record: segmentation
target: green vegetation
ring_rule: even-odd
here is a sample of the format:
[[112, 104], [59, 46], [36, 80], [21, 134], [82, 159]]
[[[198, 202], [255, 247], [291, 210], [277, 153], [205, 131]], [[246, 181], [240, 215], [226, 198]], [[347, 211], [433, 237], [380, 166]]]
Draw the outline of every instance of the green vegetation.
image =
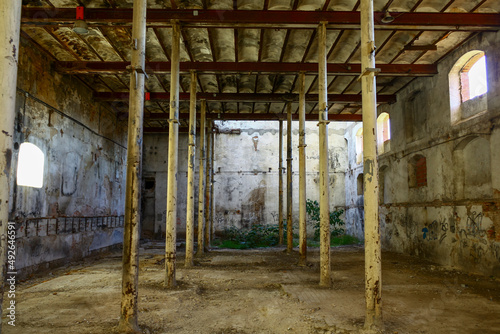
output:
[[[310, 221], [314, 222], [314, 240], [318, 242], [320, 235], [320, 208], [318, 202], [307, 199], [306, 202], [306, 211], [309, 217]], [[343, 235], [345, 231], [343, 227], [345, 224], [343, 220], [339, 217], [345, 212], [341, 209], [338, 209], [329, 213], [330, 229], [332, 238]]]
[[[242, 249], [265, 247], [271, 247], [279, 244], [279, 225], [265, 225], [255, 224], [247, 231], [238, 229], [234, 226], [226, 229], [218, 242], [214, 242], [215, 245], [221, 248]], [[286, 223], [283, 228], [286, 232]]]
[[[270, 247], [278, 245], [279, 241], [279, 227], [277, 224], [271, 225], [265, 225], [257, 224], [252, 226], [249, 230], [238, 229], [234, 226], [226, 229], [219, 238], [213, 241], [213, 245], [220, 248], [241, 249], [245, 249], [263, 247]], [[349, 235], [345, 235], [344, 222], [340, 217], [345, 210], [339, 209], [334, 211], [330, 212], [331, 240], [331, 246], [359, 244], [361, 242], [357, 238]], [[319, 217], [320, 213], [319, 205], [317, 201], [306, 200], [306, 211], [309, 218], [309, 222], [314, 222], [314, 238], [308, 240], [307, 245], [310, 247], [319, 247], [320, 225]], [[285, 244], [286, 243], [287, 225], [285, 219], [283, 231]], [[294, 234], [294, 247], [298, 245], [298, 235]]]

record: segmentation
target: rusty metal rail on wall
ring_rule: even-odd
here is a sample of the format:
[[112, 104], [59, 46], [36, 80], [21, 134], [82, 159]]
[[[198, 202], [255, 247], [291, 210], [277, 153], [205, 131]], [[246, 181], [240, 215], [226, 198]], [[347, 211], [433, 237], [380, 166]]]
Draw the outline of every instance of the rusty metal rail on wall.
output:
[[124, 226], [124, 215], [120, 216], [103, 216], [81, 217], [49, 217], [27, 218], [18, 225], [18, 237], [23, 237], [46, 236], [63, 234], [68, 233], [76, 233], [122, 227]]

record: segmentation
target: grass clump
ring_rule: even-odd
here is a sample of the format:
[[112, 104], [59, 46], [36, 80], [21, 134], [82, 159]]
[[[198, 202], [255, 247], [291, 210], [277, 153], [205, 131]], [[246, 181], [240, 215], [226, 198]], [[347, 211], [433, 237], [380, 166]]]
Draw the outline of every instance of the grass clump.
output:
[[221, 237], [221, 239], [216, 245], [221, 248], [242, 249], [265, 247], [271, 247], [279, 244], [279, 225], [269, 225], [255, 224], [248, 230], [239, 229], [233, 226], [225, 229]]

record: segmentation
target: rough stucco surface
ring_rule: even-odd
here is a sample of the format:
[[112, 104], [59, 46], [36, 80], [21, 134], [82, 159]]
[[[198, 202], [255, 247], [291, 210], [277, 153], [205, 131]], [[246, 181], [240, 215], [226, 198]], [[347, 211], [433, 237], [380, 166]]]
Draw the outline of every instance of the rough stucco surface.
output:
[[[498, 275], [500, 271], [500, 157], [498, 149], [500, 142], [499, 120], [500, 112], [500, 99], [498, 95], [500, 80], [499, 66], [500, 54], [498, 47], [500, 40], [500, 33], [482, 33], [458, 49], [439, 64], [439, 74], [431, 78], [416, 79], [398, 97], [398, 102], [393, 105], [379, 108], [379, 112], [389, 112], [391, 119], [391, 136], [390, 151], [379, 156], [381, 201], [380, 212], [381, 233], [384, 248], [430, 259], [442, 264], [482, 273]], [[469, 119], [466, 114], [459, 122], [451, 122], [457, 118], [450, 115], [450, 106], [448, 74], [460, 57], [470, 50], [483, 50], [487, 56], [488, 81], [487, 110], [478, 110]], [[345, 133], [349, 143], [349, 168], [346, 179], [347, 215], [348, 232], [363, 238], [363, 197], [356, 194], [357, 178], [363, 168], [355, 162], [355, 135], [359, 125], [354, 125]], [[425, 156], [427, 166], [427, 185], [422, 187], [408, 187], [411, 171], [408, 166], [415, 155]]]
[[[72, 216], [120, 216], [124, 214], [124, 199], [126, 151], [126, 123], [118, 121], [112, 113], [93, 101], [91, 91], [72, 76], [61, 76], [51, 69], [49, 60], [30, 44], [22, 39], [20, 51], [16, 119], [15, 147], [26, 141], [40, 147], [45, 156], [43, 185], [40, 189], [16, 185], [15, 176], [19, 149], [15, 150], [11, 184], [10, 219], [18, 222], [19, 226], [25, 218]], [[18, 254], [30, 254], [35, 250], [40, 256], [20, 256], [17, 260], [17, 267], [30, 266], [63, 258], [71, 259], [89, 254], [93, 250], [122, 242], [122, 233], [120, 227], [115, 231], [101, 232], [90, 232], [37, 237], [18, 237]]]
[[[278, 224], [278, 181], [279, 139], [278, 122], [245, 122], [227, 121], [216, 123], [221, 133], [215, 134], [214, 179], [214, 224], [216, 232], [232, 226], [247, 228], [255, 224]], [[144, 147], [144, 178], [155, 180], [154, 200], [154, 215], [150, 214], [150, 219], [155, 219], [154, 232], [158, 237], [162, 237], [165, 229], [166, 181], [168, 135], [146, 135]], [[346, 142], [344, 138], [345, 129], [349, 123], [334, 122], [329, 125], [330, 208], [344, 208], [345, 201], [344, 188], [344, 173], [347, 167]], [[319, 178], [318, 173], [319, 151], [318, 146], [319, 140], [316, 122], [307, 122], [306, 127], [306, 141], [307, 199], [319, 200]], [[179, 147], [179, 157], [177, 227], [178, 232], [182, 234], [185, 230], [186, 204], [187, 142], [187, 134], [180, 134]], [[298, 122], [292, 123], [293, 170], [293, 224], [298, 226], [299, 169], [298, 158]], [[284, 122], [283, 153], [283, 166], [286, 167], [286, 122]], [[286, 174], [284, 174], [284, 214], [286, 217]], [[195, 160], [196, 180], [198, 179], [198, 151]], [[240, 128], [241, 134], [222, 133]], [[198, 182], [195, 181], [195, 198], [198, 198]], [[146, 220], [144, 224], [152, 225]], [[311, 235], [313, 230], [309, 228]]]

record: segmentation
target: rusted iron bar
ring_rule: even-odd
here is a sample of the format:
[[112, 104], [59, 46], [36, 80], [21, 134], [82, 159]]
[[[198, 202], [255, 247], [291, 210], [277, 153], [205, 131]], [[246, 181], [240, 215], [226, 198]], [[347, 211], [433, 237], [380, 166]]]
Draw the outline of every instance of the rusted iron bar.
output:
[[165, 286], [173, 289], [176, 285], [176, 235], [177, 185], [178, 163], [178, 154], [179, 102], [179, 71], [180, 49], [180, 26], [178, 22], [174, 22], [172, 32], [172, 48], [171, 55], [172, 67], [171, 71], [170, 108], [169, 131], [168, 160], [167, 193], [166, 220], [166, 239], [165, 262]]
[[197, 75], [195, 71], [191, 71], [190, 93], [191, 97], [190, 104], [189, 132], [188, 153], [187, 192], [187, 202], [186, 209], [187, 207], [186, 220], [186, 244], [185, 267], [193, 267], [194, 235], [194, 212], [195, 210], [194, 177], [196, 141], [196, 105]]
[[[248, 114], [226, 113], [219, 117], [218, 114], [212, 113], [207, 116], [208, 119], [231, 120], [241, 120], [264, 121], [282, 121], [285, 114], [277, 114], [273, 113], [267, 114]], [[360, 114], [329, 114], [329, 121], [362, 121], [362, 115]], [[153, 113], [145, 116], [145, 119], [152, 120], [164, 120], [168, 119], [168, 115], [161, 113]], [[164, 127], [145, 127], [144, 132], [168, 132], [168, 128]], [[318, 114], [306, 114], [306, 121], [318, 121]], [[183, 120], [188, 119], [188, 113], [181, 113], [178, 118]], [[292, 120], [299, 120], [299, 115], [293, 113]], [[181, 127], [179, 131], [183, 130], [187, 133], [189, 128], [185, 127]]]
[[[214, 181], [215, 171], [214, 173], [215, 165], [215, 133], [211, 129], [210, 134], [212, 138], [211, 143], [211, 159], [210, 157], [211, 163], [210, 188], [210, 195], [209, 212], [210, 234], [210, 240], [212, 241], [214, 238], [215, 229], [214, 224], [215, 199], [214, 197], [215, 179]], [[211, 123], [213, 128], [213, 120]]]
[[0, 259], [0, 319], [3, 313], [2, 304], [4, 292], [4, 284], [6, 277], [7, 270], [6, 263], [7, 259], [8, 231], [9, 227], [8, 220], [10, 188], [10, 181], [13, 162], [13, 151], [14, 123], [16, 112], [16, 84], [17, 78], [19, 41], [20, 33], [21, 1], [0, 1], [0, 16], [2, 20], [0, 27], [0, 145]]
[[206, 178], [205, 175], [206, 153], [206, 115], [206, 101], [202, 99], [201, 104], [200, 127], [199, 152], [199, 168], [198, 211], [198, 237], [197, 242], [198, 246], [196, 256], [202, 256], [204, 253], [204, 239], [205, 217], [205, 182]]
[[[381, 247], [379, 225], [378, 203], [379, 195], [378, 182], [377, 137], [376, 119], [377, 115], [376, 102], [376, 79], [374, 71], [364, 71], [365, 75], [361, 76], [361, 82], [363, 102], [363, 152], [364, 204], [365, 262], [365, 293], [366, 309], [365, 326], [367, 330], [381, 329], [382, 321], [382, 305], [381, 292], [382, 288], [381, 269]], [[366, 69], [375, 68], [375, 40], [374, 31], [373, 0], [361, 0], [361, 58], [362, 68]]]
[[278, 214], [279, 236], [279, 245], [283, 245], [284, 241], [284, 237], [283, 214], [283, 120], [279, 120], [279, 166], [278, 170], [279, 180], [279, 202], [278, 200], [279, 205]]
[[204, 241], [204, 251], [207, 252], [209, 248], [211, 242], [210, 237], [210, 211], [211, 175], [213, 166], [212, 165], [212, 148], [213, 150], [212, 139], [213, 141], [212, 132], [213, 124], [210, 120], [207, 124], [207, 135], [206, 162], [206, 166], [205, 195], [205, 218]]
[[[319, 72], [317, 65], [313, 63], [290, 63], [268, 62], [182, 62], [180, 65], [180, 72], [187, 73], [193, 69], [199, 73], [228, 73], [249, 72], [257, 74], [270, 73], [295, 73], [303, 72], [309, 75], [315, 75]], [[55, 63], [55, 69], [61, 73], [70, 74], [108, 74], [127, 73], [128, 62], [81, 61], [62, 61]], [[382, 69], [378, 76], [431, 76], [437, 74], [437, 65], [429, 64], [377, 64], [377, 68]], [[345, 75], [356, 76], [361, 73], [361, 64], [353, 63], [348, 64], [340, 63], [328, 63], [327, 68], [329, 76]], [[171, 69], [171, 62], [149, 62], [145, 65], [147, 74], [164, 73], [169, 73]]]
[[319, 75], [318, 79], [319, 97], [319, 160], [320, 208], [320, 286], [331, 286], [330, 242], [329, 204], [329, 182], [328, 159], [328, 108], [327, 85], [326, 64], [327, 60], [326, 47], [326, 24], [322, 23], [318, 28], [318, 36], [319, 52], [318, 56], [319, 62]]
[[[328, 22], [328, 29], [359, 29], [360, 21], [359, 11], [307, 11], [229, 10], [149, 9], [147, 13], [148, 26], [172, 26], [171, 20], [177, 20], [187, 27], [209, 27], [232, 28], [238, 27], [273, 28], [313, 28], [321, 22]], [[388, 23], [381, 22], [385, 12], [374, 12], [375, 24], [376, 29], [423, 30], [438, 30], [481, 31], [496, 30], [500, 25], [500, 15], [493, 13], [448, 13], [392, 12], [395, 21]], [[53, 8], [23, 7], [22, 24], [39, 26], [48, 25], [56, 25], [71, 26], [76, 20], [73, 8]], [[132, 23], [132, 10], [127, 8], [104, 9], [100, 8], [86, 8], [86, 21], [91, 26], [98, 26], [116, 24], [126, 25]]]
[[307, 233], [306, 210], [306, 157], [305, 150], [306, 144], [305, 121], [305, 73], [301, 72], [299, 79], [299, 148], [299, 222], [299, 265], [305, 266], [307, 261]]
[[288, 253], [292, 252], [293, 248], [293, 179], [292, 172], [293, 174], [292, 165], [293, 160], [292, 153], [292, 113], [291, 102], [288, 102], [287, 105], [287, 166], [287, 251]]
[[126, 332], [139, 331], [138, 322], [138, 307], [137, 303], [138, 295], [139, 250], [141, 209], [140, 210], [141, 201], [142, 161], [143, 123], [144, 91], [145, 76], [144, 71], [146, 35], [146, 16], [147, 0], [134, 0], [132, 36], [133, 43], [132, 52], [130, 84], [128, 133], [125, 208], [125, 225], [123, 246], [121, 314], [118, 328], [120, 332]]
[[[209, 101], [230, 102], [279, 102], [298, 101], [300, 95], [298, 94], [244, 93], [198, 93], [197, 98]], [[362, 103], [361, 95], [355, 94], [328, 94], [328, 101], [331, 103]], [[94, 98], [104, 101], [109, 101], [128, 100], [129, 94], [125, 92], [94, 92]], [[161, 100], [166, 101], [170, 101], [170, 93], [157, 93], [151, 92], [150, 95], [152, 101], [157, 101]], [[396, 102], [396, 95], [384, 95], [380, 94], [377, 99], [378, 103], [391, 103]], [[305, 98], [307, 102], [317, 102], [319, 97], [318, 94], [307, 94]], [[189, 93], [179, 93], [179, 100], [189, 101], [190, 99]], [[283, 115], [283, 119], [287, 116]]]

